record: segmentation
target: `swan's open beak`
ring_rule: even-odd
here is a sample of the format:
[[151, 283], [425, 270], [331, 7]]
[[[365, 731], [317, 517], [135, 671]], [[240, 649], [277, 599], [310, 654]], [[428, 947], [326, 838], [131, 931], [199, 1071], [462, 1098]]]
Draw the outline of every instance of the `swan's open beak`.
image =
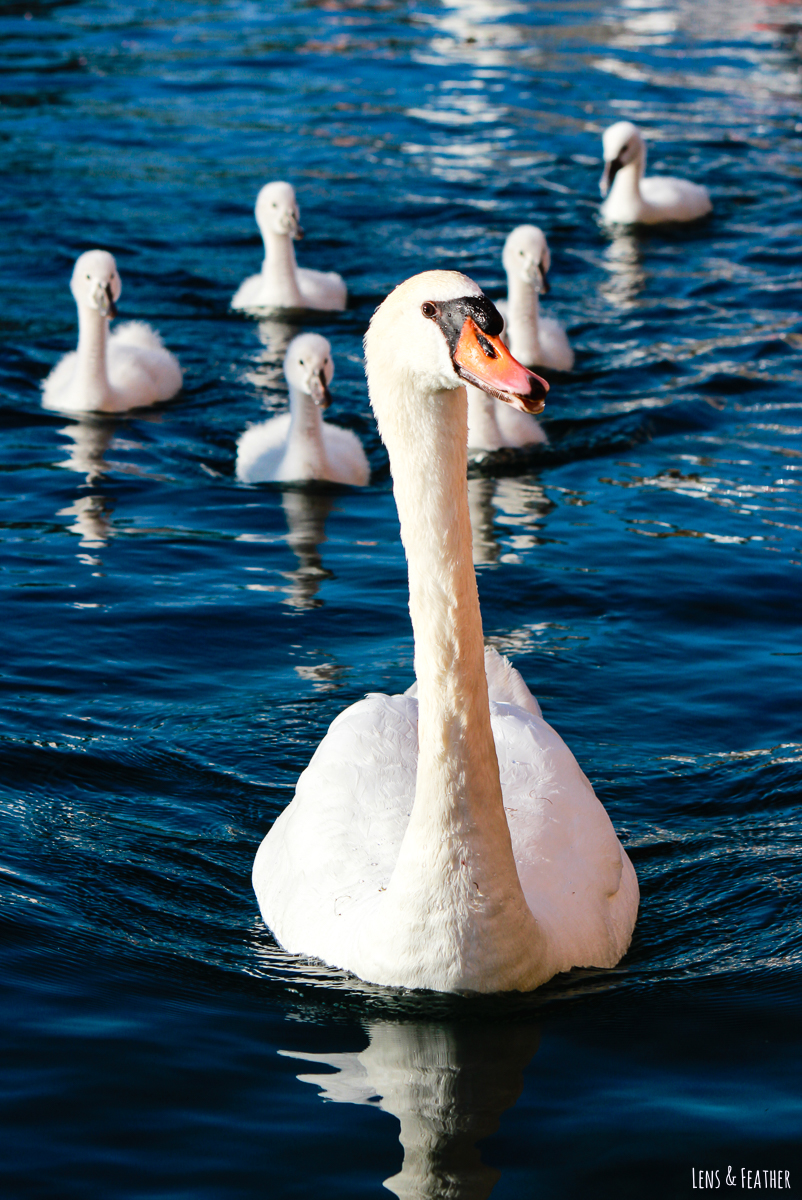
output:
[[602, 198], [606, 196], [614, 180], [615, 176], [624, 164], [618, 156], [615, 160], [605, 161], [604, 168], [599, 184], [600, 191]]
[[326, 409], [332, 402], [332, 397], [327, 384], [324, 371], [322, 370], [311, 378], [309, 385], [309, 393], [317, 406], [322, 409]]
[[545, 396], [549, 389], [548, 383], [515, 360], [500, 338], [483, 332], [469, 315], [465, 320], [453, 356], [453, 361], [460, 377], [491, 395], [522, 411], [535, 414], [543, 410]]

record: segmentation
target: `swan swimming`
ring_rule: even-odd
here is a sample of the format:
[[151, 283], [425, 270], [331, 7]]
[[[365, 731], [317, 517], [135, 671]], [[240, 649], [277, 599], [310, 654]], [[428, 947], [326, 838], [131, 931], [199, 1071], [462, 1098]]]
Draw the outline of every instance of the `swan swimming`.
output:
[[[547, 275], [551, 264], [549, 247], [543, 231], [532, 225], [521, 225], [512, 230], [505, 242], [502, 258], [508, 281], [508, 298], [496, 305], [505, 320], [504, 340], [515, 358], [529, 367], [547, 368], [568, 372], [574, 367], [574, 354], [563, 327], [556, 319], [542, 316], [539, 309], [539, 294], [548, 291]], [[468, 384], [468, 447], [472, 451], [493, 451], [503, 448], [520, 448], [548, 442], [548, 437], [534, 416], [516, 409]]]
[[64, 356], [43, 382], [43, 407], [64, 412], [99, 412], [116, 413], [170, 399], [182, 388], [182, 371], [176, 357], [165, 348], [159, 335], [144, 322], [127, 322], [110, 332], [108, 323], [116, 314], [116, 305], [121, 293], [121, 282], [114, 257], [106, 251], [95, 249], [81, 254], [75, 264], [70, 285], [78, 309], [79, 336], [77, 349]]
[[636, 126], [628, 121], [620, 121], [609, 127], [603, 134], [604, 169], [600, 182], [601, 195], [606, 198], [601, 207], [602, 218], [609, 223], [633, 224], [638, 223], [685, 222], [697, 219], [712, 211], [712, 203], [706, 187], [687, 180], [662, 176], [644, 176], [646, 161], [646, 146], [642, 135]]
[[548, 437], [536, 418], [528, 413], [516, 410], [475, 386], [468, 384], [466, 388], [467, 396], [468, 446], [470, 455], [507, 448], [519, 448], [548, 443]]
[[304, 333], [294, 338], [287, 349], [284, 361], [284, 373], [289, 385], [290, 409], [285, 413], [247, 429], [238, 442], [236, 469], [237, 478], [244, 482], [293, 482], [319, 480], [362, 486], [368, 484], [370, 473], [369, 464], [361, 443], [354, 432], [324, 422], [322, 412], [331, 402], [329, 386], [335, 373], [330, 344], [325, 337], [314, 333]]
[[515, 361], [501, 341], [502, 317], [473, 281], [455, 271], [429, 271], [401, 283], [376, 310], [365, 338], [368, 390], [389, 456], [409, 572], [410, 608], [415, 644], [416, 695], [369, 695], [336, 717], [297, 784], [296, 794], [262, 842], [254, 862], [253, 883], [263, 918], [285, 950], [318, 958], [376, 984], [450, 992], [529, 990], [573, 966], [612, 967], [628, 948], [638, 908], [638, 880], [607, 815], [566, 744], [546, 722], [520, 675], [493, 650], [485, 651], [471, 545], [467, 482], [467, 407], [463, 383], [469, 381], [527, 411], [540, 412], [548, 385]]
[[293, 187], [288, 182], [276, 181], [263, 186], [258, 195], [255, 208], [256, 220], [264, 241], [265, 255], [261, 272], [244, 280], [233, 297], [231, 307], [236, 310], [305, 309], [340, 311], [346, 308], [347, 290], [341, 275], [298, 267], [292, 241], [304, 236], [299, 224], [300, 213]]
[[502, 258], [508, 281], [508, 298], [496, 305], [505, 319], [506, 329], [505, 339], [514, 357], [527, 366], [548, 368], [565, 372], [572, 371], [574, 364], [574, 354], [563, 326], [554, 318], [542, 316], [539, 310], [539, 295], [549, 292], [547, 275], [551, 265], [550, 250], [545, 236], [539, 226], [521, 225], [512, 230], [505, 242]]

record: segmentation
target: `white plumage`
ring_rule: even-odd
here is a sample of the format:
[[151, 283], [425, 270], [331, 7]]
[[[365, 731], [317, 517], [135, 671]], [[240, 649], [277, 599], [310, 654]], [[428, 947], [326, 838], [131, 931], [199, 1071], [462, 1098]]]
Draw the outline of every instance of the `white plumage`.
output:
[[536, 418], [527, 413], [517, 411], [472, 385], [467, 385], [468, 420], [468, 446], [470, 452], [494, 451], [504, 448], [517, 448], [548, 443], [548, 437]]
[[247, 429], [238, 442], [236, 470], [237, 477], [244, 482], [295, 482], [317, 480], [364, 486], [369, 482], [370, 469], [363, 447], [354, 432], [326, 423], [321, 413], [331, 400], [328, 387], [335, 373], [330, 345], [326, 338], [314, 333], [300, 334], [288, 346], [283, 368], [289, 385], [290, 411]]
[[[408, 564], [418, 695], [369, 695], [336, 718], [298, 782], [295, 797], [270, 830], [256, 856], [252, 879], [264, 919], [286, 950], [315, 956], [378, 984], [449, 991], [529, 990], [573, 966], [614, 966], [628, 947], [639, 901], [636, 876], [605, 811], [566, 745], [544, 720], [518, 673], [484, 647], [471, 549], [466, 482], [467, 442], [466, 401], [460, 378], [469, 375], [536, 409], [534, 384], [524, 373], [489, 333], [488, 305], [477, 286], [461, 274], [437, 271], [416, 276], [395, 290], [377, 310], [365, 340], [370, 396], [389, 453]], [[464, 350], [474, 325], [472, 313], [488, 324], [471, 359]], [[457, 349], [454, 317], [466, 313]]]
[[71, 290], [78, 308], [79, 336], [77, 349], [64, 356], [43, 382], [43, 407], [66, 412], [120, 412], [170, 399], [182, 388], [182, 372], [176, 357], [165, 348], [159, 335], [144, 322], [129, 322], [109, 331], [109, 321], [116, 313], [116, 303], [121, 293], [121, 282], [113, 256], [104, 250], [92, 250], [81, 255], [76, 262], [71, 281]]
[[[573, 370], [574, 354], [563, 326], [556, 319], [541, 315], [538, 296], [547, 289], [547, 275], [551, 264], [549, 248], [543, 231], [533, 225], [520, 225], [507, 236], [502, 257], [508, 281], [507, 301], [499, 301], [496, 306], [506, 320], [504, 338], [516, 360], [528, 366], [564, 371]], [[548, 442], [548, 437], [536, 418], [486, 394], [470, 384], [467, 389], [469, 448], [473, 451], [493, 451], [503, 448], [519, 448]]]
[[706, 187], [687, 180], [661, 176], [645, 176], [646, 146], [639, 129], [629, 121], [620, 121], [609, 127], [603, 135], [604, 170], [600, 183], [601, 195], [606, 198], [601, 207], [602, 218], [609, 223], [632, 224], [654, 224], [666, 222], [688, 222], [699, 218], [712, 211], [712, 203]]
[[283, 309], [304, 309], [342, 311], [346, 308], [347, 290], [344, 281], [337, 273], [298, 267], [292, 241], [304, 236], [299, 224], [300, 214], [294, 189], [288, 182], [276, 181], [264, 186], [259, 192], [255, 208], [255, 216], [265, 245], [265, 256], [261, 272], [244, 280], [231, 301], [235, 310], [256, 311]]
[[557, 319], [541, 315], [539, 307], [539, 295], [548, 291], [547, 275], [551, 265], [550, 252], [546, 238], [541, 229], [532, 225], [521, 225], [512, 230], [505, 242], [502, 258], [508, 281], [508, 298], [497, 305], [506, 322], [506, 340], [514, 357], [527, 366], [548, 368], [566, 372], [573, 370], [574, 354], [564, 329]]

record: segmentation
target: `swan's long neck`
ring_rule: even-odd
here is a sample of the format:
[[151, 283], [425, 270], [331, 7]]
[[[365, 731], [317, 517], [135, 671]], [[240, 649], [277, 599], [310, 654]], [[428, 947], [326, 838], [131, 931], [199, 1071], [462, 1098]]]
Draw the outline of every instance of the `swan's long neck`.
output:
[[282, 306], [303, 308], [303, 301], [297, 278], [297, 267], [293, 243], [291, 235], [277, 233], [269, 229], [261, 228], [265, 247], [265, 257], [262, 269], [262, 275], [268, 282], [271, 292], [281, 296]]
[[85, 407], [98, 409], [106, 406], [110, 392], [107, 369], [108, 318], [99, 311], [90, 307], [78, 306], [79, 334], [77, 352], [77, 378]]
[[464, 395], [460, 389], [436, 394], [418, 415], [414, 452], [392, 462], [395, 494], [409, 569], [410, 607], [415, 643], [415, 667], [418, 684], [420, 724], [416, 807], [438, 826], [465, 827], [482, 818], [487, 810], [503, 813], [496, 755], [490, 725], [481, 615], [471, 553], [471, 531], [467, 494], [467, 416]]
[[323, 423], [321, 410], [310, 395], [291, 385], [290, 390], [290, 426], [287, 445], [287, 459], [291, 458], [298, 470], [297, 479], [328, 478], [328, 461], [325, 449]]
[[402, 539], [407, 554], [419, 708], [417, 777], [413, 810], [386, 893], [396, 935], [407, 940], [412, 955], [420, 938], [430, 959], [433, 946], [442, 958], [443, 986], [479, 987], [490, 971], [514, 987], [532, 953], [534, 923], [520, 888], [501, 792], [498, 765], [490, 718], [481, 615], [471, 552], [471, 531], [467, 491], [467, 410], [463, 388], [436, 393], [412, 404], [400, 395], [381, 421], [381, 431], [389, 452]]
[[539, 306], [538, 295], [534, 281], [526, 281], [513, 274], [508, 274], [508, 307], [506, 340], [513, 356], [526, 365], [538, 365], [541, 360], [539, 336]]

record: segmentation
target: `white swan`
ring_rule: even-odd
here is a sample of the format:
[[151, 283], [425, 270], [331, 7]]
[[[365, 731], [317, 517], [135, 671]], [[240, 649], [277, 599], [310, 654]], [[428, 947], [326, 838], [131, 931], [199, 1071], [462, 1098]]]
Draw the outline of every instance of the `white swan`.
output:
[[114, 257], [104, 250], [90, 250], [76, 260], [70, 286], [78, 308], [79, 336], [77, 349], [63, 357], [43, 382], [43, 407], [66, 412], [96, 411], [114, 413], [167, 400], [182, 388], [182, 371], [176, 357], [165, 348], [158, 334], [143, 322], [129, 322], [109, 332], [109, 320], [116, 315], [116, 303], [121, 293], [121, 283]]
[[[514, 357], [528, 366], [570, 371], [574, 364], [574, 354], [564, 329], [556, 319], [542, 316], [539, 309], [539, 293], [548, 291], [547, 274], [550, 268], [550, 251], [544, 234], [537, 226], [521, 225], [512, 230], [505, 242], [502, 258], [508, 281], [508, 298], [496, 306], [505, 318], [504, 338]], [[519, 448], [548, 442], [548, 437], [534, 416], [520, 411], [468, 384], [468, 424], [469, 448], [472, 452], [493, 451], [503, 448]]]
[[261, 844], [253, 868], [254, 887], [264, 919], [286, 950], [314, 956], [377, 984], [448, 991], [529, 990], [573, 966], [613, 966], [627, 950], [639, 903], [636, 875], [603, 808], [566, 745], [544, 720], [519, 674], [491, 650], [485, 655], [471, 544], [467, 486], [467, 407], [462, 381], [468, 380], [523, 408], [539, 412], [547, 385], [515, 362], [499, 338], [502, 319], [474, 282], [457, 272], [435, 271], [416, 276], [394, 290], [374, 314], [365, 341], [369, 394], [389, 456], [408, 565], [418, 695], [369, 695], [336, 718], [299, 780], [295, 796]]
[[244, 280], [231, 300], [232, 308], [237, 310], [302, 309], [341, 311], [346, 308], [347, 288], [341, 276], [333, 272], [323, 272], [297, 266], [293, 244], [293, 240], [304, 236], [299, 224], [299, 210], [294, 189], [289, 183], [278, 181], [265, 185], [258, 194], [255, 209], [256, 220], [264, 241], [265, 256], [261, 272]]
[[319, 480], [363, 486], [369, 482], [370, 469], [363, 447], [354, 432], [323, 422], [322, 411], [331, 401], [329, 388], [334, 372], [330, 344], [326, 338], [314, 333], [298, 335], [290, 344], [284, 360], [284, 372], [289, 385], [290, 407], [288, 412], [247, 429], [238, 441], [236, 475], [243, 482], [286, 482]]
[[672, 177], [655, 176], [645, 177], [646, 147], [642, 135], [636, 126], [628, 121], [620, 121], [609, 127], [603, 134], [604, 171], [600, 181], [601, 196], [607, 197], [601, 207], [602, 218], [609, 223], [633, 224], [637, 223], [686, 222], [700, 218], [713, 209], [707, 188], [693, 182]]
[[536, 418], [525, 412], [518, 411], [473, 385], [466, 385], [467, 399], [468, 446], [470, 455], [507, 448], [517, 448], [548, 443], [548, 437]]
[[508, 298], [496, 306], [505, 318], [506, 328], [505, 338], [514, 357], [527, 366], [548, 368], [566, 372], [573, 370], [574, 354], [564, 328], [556, 319], [542, 316], [539, 310], [539, 294], [548, 292], [547, 274], [551, 266], [550, 252], [546, 238], [541, 229], [532, 225], [521, 225], [512, 230], [505, 242], [502, 258], [508, 281]]

